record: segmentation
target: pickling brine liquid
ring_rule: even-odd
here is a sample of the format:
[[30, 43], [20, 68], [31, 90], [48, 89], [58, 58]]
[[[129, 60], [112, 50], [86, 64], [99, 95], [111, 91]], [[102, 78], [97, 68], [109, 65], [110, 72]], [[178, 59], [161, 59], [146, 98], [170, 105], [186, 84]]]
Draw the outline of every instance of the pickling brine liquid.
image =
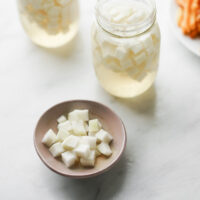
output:
[[33, 42], [39, 45], [40, 46], [54, 48], [61, 46], [68, 43], [69, 42], [74, 38], [77, 33], [78, 29], [78, 21], [79, 20], [75, 21], [69, 25], [69, 30], [68, 30], [65, 32], [61, 32], [61, 31], [55, 34], [49, 33], [45, 30], [39, 26], [36, 23], [32, 22], [31, 24], [26, 15], [20, 14], [21, 21], [25, 30]]
[[66, 44], [72, 40], [77, 33], [78, 29], [79, 17], [78, 0], [65, 0], [61, 1], [61, 0], [56, 1], [52, 0], [18, 0], [19, 13], [22, 24], [26, 32], [32, 41], [37, 44], [44, 47], [50, 48], [54, 48], [62, 46]]
[[155, 71], [148, 73], [143, 77], [141, 81], [135, 80], [133, 79], [125, 73], [121, 72], [122, 73], [117, 73], [109, 69], [105, 66], [101, 64], [97, 65], [99, 64], [95, 65], [95, 70], [100, 83], [106, 91], [115, 96], [126, 98], [129, 98], [137, 96], [141, 94], [149, 88], [150, 88], [154, 81], [156, 76], [157, 71]]

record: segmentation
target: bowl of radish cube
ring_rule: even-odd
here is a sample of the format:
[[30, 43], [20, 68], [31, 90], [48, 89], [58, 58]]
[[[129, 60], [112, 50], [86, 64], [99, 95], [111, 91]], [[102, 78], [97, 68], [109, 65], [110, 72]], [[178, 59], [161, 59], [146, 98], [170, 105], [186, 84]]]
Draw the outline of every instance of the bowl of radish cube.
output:
[[42, 115], [37, 124], [34, 134], [34, 143], [36, 151], [40, 158], [46, 166], [58, 174], [74, 178], [86, 178], [95, 176], [103, 173], [110, 169], [121, 157], [126, 146], [126, 132], [122, 121], [113, 111], [103, 104], [97, 102], [86, 100], [74, 100], [68, 101], [53, 106]]

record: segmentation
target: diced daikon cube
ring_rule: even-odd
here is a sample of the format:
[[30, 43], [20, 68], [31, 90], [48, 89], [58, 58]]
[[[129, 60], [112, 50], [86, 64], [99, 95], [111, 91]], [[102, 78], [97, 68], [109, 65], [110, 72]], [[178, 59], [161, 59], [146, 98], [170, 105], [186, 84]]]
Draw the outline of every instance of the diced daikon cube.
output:
[[137, 65], [139, 65], [146, 61], [147, 58], [145, 52], [143, 52], [138, 55], [134, 57], [134, 59]]
[[68, 120], [66, 118], [63, 114], [62, 116], [60, 116], [57, 120], [58, 123], [62, 123]]
[[119, 10], [115, 8], [111, 9], [111, 11], [109, 13], [110, 15], [114, 17], [115, 16], [119, 13]]
[[139, 71], [137, 67], [136, 66], [132, 66], [129, 70], [127, 70], [128, 75], [131, 77], [135, 76]]
[[61, 142], [65, 140], [69, 135], [70, 137], [70, 133], [67, 131], [59, 130], [57, 136], [57, 141], [61, 141]]
[[77, 157], [75, 153], [69, 151], [62, 153], [61, 157], [62, 155], [62, 160], [65, 164], [67, 167], [72, 167], [75, 163], [77, 159]]
[[115, 72], [119, 72], [123, 70], [123, 69], [120, 65], [119, 63], [114, 60], [109, 60], [111, 61], [107, 61], [104, 63], [106, 67]]
[[127, 53], [127, 49], [121, 46], [120, 46], [116, 49], [115, 53], [115, 57], [116, 57], [120, 60], [124, 59], [126, 57]]
[[72, 150], [73, 149], [77, 147], [75, 146], [77, 146], [80, 139], [78, 136], [71, 135], [69, 136], [64, 140], [62, 144], [64, 148], [68, 150]]
[[102, 142], [102, 143], [97, 146], [98, 151], [102, 154], [106, 156], [110, 156], [112, 153], [112, 151], [110, 147], [107, 143]]
[[90, 151], [88, 157], [86, 158], [81, 158], [80, 161], [81, 165], [85, 167], [93, 167], [95, 163], [95, 158], [96, 158], [94, 149], [93, 151]]
[[59, 123], [58, 126], [58, 130], [63, 130], [61, 131], [66, 132], [70, 131], [68, 132], [72, 131], [72, 126], [70, 121], [66, 121], [62, 123]]
[[134, 66], [133, 62], [131, 58], [132, 57], [127, 57], [125, 58], [121, 60], [120, 59], [120, 63], [123, 69], [125, 69], [125, 70]]
[[116, 47], [111, 44], [113, 43], [110, 43], [106, 42], [102, 44], [102, 55], [104, 59], [108, 59], [112, 57], [113, 57], [113, 56], [115, 52]]
[[97, 148], [95, 151], [95, 156], [97, 157], [101, 155], [101, 154]]
[[79, 157], [86, 158], [88, 157], [90, 152], [90, 148], [89, 145], [83, 144], [79, 144], [74, 150], [74, 151]]
[[153, 41], [151, 35], [145, 35], [147, 36], [143, 36], [141, 39], [141, 41], [142, 41], [145, 48], [153, 47], [154, 46]]
[[87, 130], [86, 132], [84, 121], [73, 121], [71, 122], [72, 126], [72, 130], [75, 135], [79, 135], [79, 136], [83, 135], [87, 135]]
[[71, 1], [69, 0], [57, 0], [57, 1], [60, 5], [64, 7], [65, 6]]
[[63, 147], [62, 148], [62, 143], [58, 142], [58, 143], [53, 144], [50, 148], [49, 150], [54, 157], [58, 157], [59, 156], [65, 151]]
[[88, 132], [88, 136], [96, 136], [96, 132]]
[[102, 126], [98, 119], [92, 119], [94, 120], [89, 120], [89, 132], [98, 132], [101, 128]]
[[82, 136], [80, 140], [80, 143], [83, 144], [89, 145], [90, 149], [95, 149], [96, 147], [96, 141], [97, 141], [96, 137], [92, 136]]
[[88, 110], [75, 110], [71, 112], [68, 114], [68, 117], [69, 121], [81, 121], [79, 120], [84, 121], [88, 121], [89, 119], [89, 117]]
[[139, 52], [143, 50], [143, 45], [139, 42], [137, 42], [131, 46], [130, 47], [134, 54], [138, 54]]
[[56, 142], [56, 135], [52, 129], [51, 129], [47, 131], [42, 140], [42, 144], [43, 143], [49, 147]]
[[100, 142], [110, 143], [113, 139], [112, 135], [106, 131], [102, 129], [96, 134], [97, 141]]

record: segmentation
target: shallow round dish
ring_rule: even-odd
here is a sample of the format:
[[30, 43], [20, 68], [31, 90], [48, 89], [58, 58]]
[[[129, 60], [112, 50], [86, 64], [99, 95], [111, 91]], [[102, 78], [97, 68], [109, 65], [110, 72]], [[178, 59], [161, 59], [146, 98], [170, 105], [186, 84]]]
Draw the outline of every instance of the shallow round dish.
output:
[[177, 5], [175, 0], [171, 0], [170, 10], [169, 15], [170, 13], [170, 23], [172, 30], [179, 41], [189, 50], [198, 56], [200, 56], [200, 40], [199, 38], [193, 39], [192, 40], [189, 36], [185, 36], [182, 32], [180, 28], [178, 27], [177, 22], [177, 17], [178, 5]]
[[[126, 132], [123, 124], [120, 118], [110, 109], [102, 104], [93, 101], [85, 100], [74, 100], [70, 101], [67, 101], [56, 105], [51, 108], [44, 113], [39, 120], [36, 127], [34, 134], [34, 142], [35, 148], [40, 158], [46, 166], [58, 174], [74, 178], [86, 178], [95, 176], [103, 173], [108, 170], [119, 160], [123, 153], [126, 145]], [[63, 114], [66, 114], [75, 109], [88, 109], [89, 113], [90, 119], [98, 118], [102, 124], [104, 129], [111, 133], [113, 137], [113, 142], [111, 143], [111, 147], [113, 154], [109, 158], [99, 157], [96, 159], [95, 168], [68, 168], [62, 161], [58, 159], [53, 157], [50, 153], [47, 147], [41, 142], [44, 135], [50, 128], [57, 132], [57, 118]]]

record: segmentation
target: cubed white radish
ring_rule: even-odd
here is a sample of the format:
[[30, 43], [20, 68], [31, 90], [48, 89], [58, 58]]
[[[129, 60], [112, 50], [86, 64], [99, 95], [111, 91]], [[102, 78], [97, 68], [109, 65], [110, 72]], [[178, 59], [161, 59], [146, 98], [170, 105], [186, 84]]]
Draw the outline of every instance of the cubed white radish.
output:
[[127, 18], [127, 23], [129, 23], [130, 24], [135, 22], [135, 15], [134, 14], [130, 16]]
[[61, 6], [65, 6], [71, 1], [69, 0], [57, 0], [57, 1]]
[[98, 132], [102, 127], [102, 126], [99, 120], [97, 119], [92, 119], [94, 120], [89, 120], [89, 132]]
[[135, 43], [131, 45], [133, 46], [130, 46], [130, 48], [134, 54], [138, 54], [139, 52], [143, 50], [143, 46], [139, 41]]
[[57, 120], [58, 123], [62, 123], [68, 120], [66, 118], [63, 114], [62, 116], [60, 116]]
[[86, 132], [84, 121], [73, 121], [71, 122], [72, 126], [72, 130], [75, 135], [82, 136], [83, 135], [87, 135], [87, 130]]
[[54, 157], [58, 157], [59, 156], [65, 151], [62, 145], [63, 144], [59, 142], [54, 144], [50, 147], [50, 149], [49, 150]]
[[57, 141], [56, 135], [52, 129], [51, 129], [47, 131], [42, 140], [42, 144], [43, 143], [49, 147]]
[[88, 136], [96, 136], [96, 133], [98, 132], [88, 132]]
[[154, 53], [155, 49], [153, 46], [149, 46], [151, 47], [146, 48], [146, 53], [147, 51], [148, 55], [152, 55]]
[[102, 143], [97, 146], [98, 151], [102, 154], [106, 156], [110, 156], [112, 153], [112, 151], [110, 147], [107, 143], [102, 142]]
[[97, 157], [101, 155], [101, 154], [97, 148], [95, 151], [95, 156]]
[[139, 72], [138, 68], [135, 66], [131, 67], [131, 68], [127, 70], [128, 75], [132, 78], [134, 76]]
[[57, 141], [61, 141], [61, 142], [65, 140], [69, 135], [70, 137], [70, 133], [67, 131], [59, 130], [57, 136]]
[[121, 14], [119, 14], [114, 17], [113, 16], [113, 21], [117, 23], [119, 23], [123, 21], [123, 20], [126, 16], [125, 15], [120, 13]]
[[141, 41], [142, 41], [145, 48], [153, 47], [154, 46], [153, 41], [151, 35], [152, 34], [147, 34], [149, 35], [146, 35], [142, 37], [141, 36]]
[[59, 123], [58, 126], [58, 130], [60, 130], [64, 132], [71, 132], [72, 130], [72, 126], [70, 121], [66, 121], [62, 123]]
[[79, 144], [74, 150], [74, 151], [77, 155], [78, 156], [82, 158], [87, 158], [88, 157], [90, 152], [90, 148], [89, 145], [83, 144]]
[[124, 22], [126, 18], [130, 16], [132, 13], [132, 9], [129, 7], [124, 7], [120, 6], [119, 10], [119, 14], [115, 15], [115, 17], [113, 17], [113, 21], [119, 23]]
[[96, 134], [97, 141], [100, 142], [110, 143], [113, 139], [112, 135], [106, 131], [102, 129]]
[[136, 13], [134, 13], [128, 17], [127, 22], [128, 23], [134, 23], [140, 21], [144, 18], [145, 18], [146, 13], [141, 9], [141, 11]]
[[90, 149], [95, 149], [96, 147], [96, 141], [97, 141], [96, 137], [92, 136], [82, 136], [80, 140], [80, 143], [83, 144], [89, 145]]
[[71, 112], [68, 114], [68, 117], [69, 121], [88, 121], [89, 119], [89, 117], [88, 110], [75, 110]]
[[76, 148], [77, 144], [78, 145], [80, 138], [77, 136], [71, 135], [69, 136], [64, 140], [62, 144], [64, 148], [68, 150], [72, 150], [72, 149]]
[[113, 17], [116, 16], [119, 12], [119, 10], [115, 8], [111, 9], [112, 10], [108, 13]]
[[147, 58], [145, 52], [141, 52], [140, 54], [134, 57], [134, 59], [137, 64], [138, 65], [139, 65], [146, 61]]
[[81, 157], [80, 162], [83, 167], [93, 167], [95, 164], [95, 159], [96, 157], [94, 149], [93, 151], [90, 151], [88, 157], [86, 158], [82, 158]]
[[109, 62], [107, 61], [105, 62], [105, 66], [111, 70], [115, 72], [119, 72], [123, 70], [123, 68], [121, 68], [120, 64], [116, 62], [114, 60]]
[[125, 58], [121, 60], [120, 61], [121, 67], [125, 70], [129, 68], [133, 67], [133, 65], [134, 65], [130, 56]]
[[75, 153], [68, 151], [66, 152], [65, 152], [61, 154], [62, 160], [67, 167], [72, 167], [75, 163], [77, 159], [77, 157]]
[[114, 55], [116, 50], [116, 46], [115, 45], [111, 45], [113, 44], [109, 42], [104, 42], [102, 45], [102, 54], [104, 59], [108, 59]]
[[115, 53], [115, 57], [119, 59], [120, 60], [124, 59], [126, 57], [127, 53], [127, 49], [121, 46], [120, 46], [116, 49]]

